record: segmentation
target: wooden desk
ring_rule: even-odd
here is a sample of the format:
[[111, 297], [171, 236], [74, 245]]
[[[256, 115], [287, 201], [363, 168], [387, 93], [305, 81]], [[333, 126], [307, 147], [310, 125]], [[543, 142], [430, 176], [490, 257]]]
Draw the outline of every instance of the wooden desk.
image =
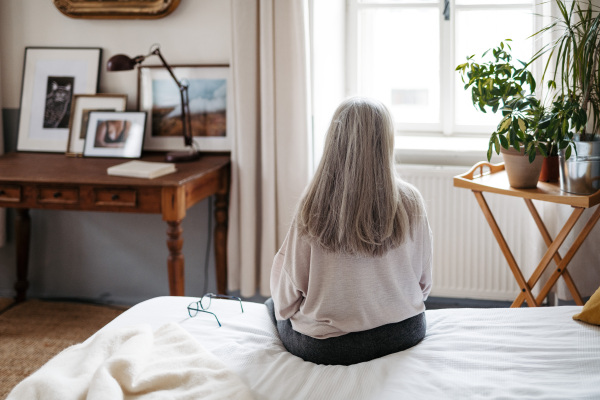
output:
[[[480, 162], [470, 169], [467, 173], [454, 177], [454, 186], [472, 190], [521, 290], [511, 307], [520, 307], [525, 300], [529, 306], [540, 306], [547, 295], [558, 279], [562, 276], [577, 305], [583, 305], [582, 299], [567, 269], [569, 263], [600, 217], [600, 206], [596, 209], [563, 258], [558, 253], [559, 248], [573, 228], [585, 209], [593, 207], [600, 203], [600, 190], [592, 195], [578, 195], [561, 192], [558, 183], [539, 182], [535, 189], [515, 189], [510, 186], [504, 168], [504, 164], [493, 165], [486, 162]], [[526, 282], [483, 196], [482, 191], [523, 198], [548, 248], [542, 259], [530, 278]], [[561, 204], [571, 205], [574, 209], [570, 217], [554, 240], [550, 236], [534, 205], [531, 200], [538, 200]], [[531, 291], [552, 260], [555, 260], [556, 268], [535, 299]]]
[[[181, 252], [183, 241], [181, 224], [188, 208], [213, 194], [216, 198], [215, 207], [216, 225], [214, 235], [218, 293], [226, 293], [226, 254], [230, 156], [209, 154], [194, 162], [177, 164], [177, 172], [153, 179], [146, 179], [110, 176], [106, 172], [108, 167], [129, 161], [125, 159], [105, 158], [70, 158], [63, 154], [25, 153], [20, 152], [7, 154], [0, 157], [0, 207], [15, 208], [17, 212], [16, 231], [16, 258], [17, 264], [16, 301], [24, 301], [28, 286], [27, 275], [30, 232], [30, 222], [29, 209], [48, 209], [140, 213], [161, 214], [163, 219], [167, 223], [168, 273], [170, 295], [184, 295], [184, 258]], [[164, 161], [163, 153], [143, 156], [143, 161]]]

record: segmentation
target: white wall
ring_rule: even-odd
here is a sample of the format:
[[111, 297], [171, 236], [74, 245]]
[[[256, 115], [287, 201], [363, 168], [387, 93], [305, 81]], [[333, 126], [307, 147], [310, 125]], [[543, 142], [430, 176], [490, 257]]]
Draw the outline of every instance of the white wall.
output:
[[[29, 280], [31, 285], [28, 294], [33, 297], [76, 297], [120, 303], [132, 303], [153, 297], [168, 294], [166, 231], [167, 227], [159, 215], [95, 213], [83, 212], [31, 210], [32, 226]], [[60, 13], [50, 0], [0, 0], [0, 60], [2, 105], [6, 110], [19, 108], [24, 50], [26, 46], [102, 47], [104, 63], [114, 54], [123, 53], [131, 55], [146, 54], [153, 43], [160, 43], [164, 57], [172, 64], [201, 64], [230, 63], [230, 2], [223, 0], [183, 0], [175, 11], [167, 17], [156, 20], [103, 20], [71, 19]], [[183, 253], [186, 261], [186, 295], [199, 295], [203, 289], [204, 264], [208, 224], [207, 219], [208, 199], [190, 209], [183, 223], [184, 237]], [[136, 108], [137, 72], [107, 73], [104, 65], [100, 77], [100, 93], [127, 93], [129, 110]], [[15, 251], [14, 234], [11, 239], [0, 251], [0, 296], [12, 296], [15, 277]], [[209, 270], [211, 274], [209, 289], [214, 289], [214, 259], [211, 248]], [[17, 132], [4, 132], [10, 135]]]

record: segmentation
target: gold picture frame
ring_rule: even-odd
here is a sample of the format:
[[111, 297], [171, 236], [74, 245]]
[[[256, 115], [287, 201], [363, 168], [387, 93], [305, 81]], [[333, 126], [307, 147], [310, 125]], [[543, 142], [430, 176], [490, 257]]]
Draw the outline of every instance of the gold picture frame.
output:
[[55, 7], [63, 14], [71, 18], [96, 19], [156, 19], [164, 17], [174, 11], [180, 3], [180, 0], [74, 0], [53, 0]]

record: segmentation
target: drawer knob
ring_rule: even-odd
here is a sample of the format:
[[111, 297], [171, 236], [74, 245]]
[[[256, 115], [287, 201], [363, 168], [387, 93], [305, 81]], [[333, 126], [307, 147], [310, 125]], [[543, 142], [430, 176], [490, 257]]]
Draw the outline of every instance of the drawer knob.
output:
[[2, 196], [6, 194], [7, 193], [3, 190], [0, 190], [0, 196]]
[[60, 192], [55, 192], [53, 195], [54, 198], [57, 198], [61, 197], [62, 193]]
[[111, 198], [114, 202], [115, 201], [119, 199], [119, 195], [117, 194], [113, 194]]

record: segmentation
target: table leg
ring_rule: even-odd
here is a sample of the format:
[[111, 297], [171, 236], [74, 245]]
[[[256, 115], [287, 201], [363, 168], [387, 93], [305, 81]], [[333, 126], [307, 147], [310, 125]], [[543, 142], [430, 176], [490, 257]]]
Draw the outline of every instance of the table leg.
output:
[[16, 234], [16, 248], [17, 280], [15, 284], [16, 294], [15, 300], [18, 302], [23, 302], [26, 298], [26, 292], [29, 286], [29, 283], [27, 278], [28, 272], [29, 255], [30, 235], [31, 223], [29, 209], [24, 208], [16, 209], [16, 224], [15, 228]]
[[[550, 241], [548, 248], [541, 261], [532, 274], [527, 283], [531, 288], [535, 285], [553, 258], [556, 260], [556, 256], [560, 247], [582, 214], [584, 210], [583, 208], [576, 208], [571, 215], [557, 236], [554, 241]], [[550, 238], [546, 228], [531, 201], [527, 202], [526, 203], [532, 216], [538, 227], [545, 241]], [[519, 307], [523, 302], [526, 299], [520, 294], [513, 303], [513, 307]], [[541, 305], [544, 297], [538, 295], [536, 301], [536, 305]]]
[[[549, 248], [553, 245], [553, 240], [550, 235], [531, 199], [524, 199], [527, 206], [538, 228], [547, 247]], [[562, 276], [577, 305], [583, 305], [583, 301], [569, 273], [566, 268], [562, 268]], [[558, 247], [556, 247], [556, 251], [553, 256], [557, 268], [562, 264], [563, 260], [558, 251]], [[552, 287], [553, 286], [549, 286], [544, 296], [541, 295], [545, 292], [543, 289], [536, 299], [537, 304], [541, 304], [543, 300], [547, 295]], [[572, 225], [573, 226], [578, 218], [582, 215], [583, 209], [579, 212], [573, 212], [572, 215], [578, 215]], [[535, 281], [528, 282], [532, 287], [537, 283], [537, 279], [539, 279], [540, 273]]]
[[181, 220], [176, 221], [167, 221], [168, 226], [167, 233], [167, 246], [169, 250], [168, 263], [168, 268], [169, 290], [171, 296], [184, 296], [184, 257], [181, 251], [183, 246], [183, 241], [182, 234], [183, 230], [181, 226]]
[[518, 284], [522, 291], [521, 295], [524, 295], [527, 301], [530, 306], [535, 306], [537, 305], [531, 292], [531, 288], [527, 283], [520, 270], [499, 228], [481, 191], [473, 191], [473, 192], [494, 235], [505, 257]]
[[216, 272], [217, 290], [219, 294], [227, 294], [227, 246], [228, 224], [228, 195], [225, 193], [217, 193], [215, 197], [215, 217], [216, 223], [214, 235], [215, 235], [215, 258]]
[[547, 295], [550, 290], [560, 276], [569, 276], [569, 280], [565, 279], [566, 282], [575, 300], [578, 305], [583, 305], [583, 301], [572, 280], [566, 271], [568, 265], [580, 247], [600, 218], [600, 207], [597, 208], [584, 227], [575, 240], [573, 244], [566, 254], [564, 258], [554, 271], [541, 291], [539, 295]]

